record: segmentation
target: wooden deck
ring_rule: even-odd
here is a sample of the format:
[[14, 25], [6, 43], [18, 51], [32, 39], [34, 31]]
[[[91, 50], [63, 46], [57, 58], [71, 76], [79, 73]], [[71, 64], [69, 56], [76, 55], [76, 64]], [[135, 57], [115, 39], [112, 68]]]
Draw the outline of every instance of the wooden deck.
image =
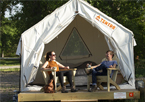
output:
[[81, 102], [82, 101], [87, 101], [92, 102], [90, 101], [106, 100], [123, 99], [133, 99], [137, 102], [140, 97], [140, 91], [136, 90], [127, 89], [123, 89], [121, 90], [112, 90], [109, 92], [106, 91], [108, 90], [99, 91], [101, 90], [94, 92], [89, 92], [86, 90], [78, 90], [78, 92], [72, 93], [73, 92], [65, 93], [58, 92], [56, 93], [51, 93], [35, 92], [22, 92], [18, 94], [18, 102], [27, 101], [60, 101], [64, 102], [69, 101], [69, 102], [73, 101], [71, 102], [77, 101]]

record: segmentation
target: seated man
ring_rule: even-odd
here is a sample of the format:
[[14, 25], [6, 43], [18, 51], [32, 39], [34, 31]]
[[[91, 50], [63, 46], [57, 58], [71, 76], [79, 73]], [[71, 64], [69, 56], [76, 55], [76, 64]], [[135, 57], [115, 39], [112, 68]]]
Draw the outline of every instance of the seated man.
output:
[[[102, 76], [107, 75], [107, 68], [115, 68], [117, 64], [117, 61], [113, 61], [112, 59], [114, 55], [114, 52], [110, 50], [109, 49], [106, 53], [106, 55], [107, 61], [103, 61], [103, 62], [97, 65], [93, 66], [92, 66], [89, 64], [87, 64], [87, 68], [88, 67], [92, 68], [90, 70], [86, 69], [85, 70], [87, 74], [93, 73], [92, 74], [92, 86], [91, 90], [88, 91], [92, 92], [95, 91], [97, 89], [96, 84], [97, 83], [96, 76]], [[102, 70], [102, 72], [97, 72], [100, 70]]]

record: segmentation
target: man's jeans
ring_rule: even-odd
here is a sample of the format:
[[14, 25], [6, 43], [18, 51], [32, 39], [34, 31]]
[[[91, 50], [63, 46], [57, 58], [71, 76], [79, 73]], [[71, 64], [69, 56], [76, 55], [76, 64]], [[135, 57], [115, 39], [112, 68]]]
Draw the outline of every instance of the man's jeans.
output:
[[[101, 65], [97, 67], [92, 70], [92, 85], [96, 85], [97, 82], [96, 77], [97, 76], [103, 76], [107, 75], [107, 69], [106, 65], [102, 64]], [[101, 72], [97, 72], [100, 70], [104, 70]]]

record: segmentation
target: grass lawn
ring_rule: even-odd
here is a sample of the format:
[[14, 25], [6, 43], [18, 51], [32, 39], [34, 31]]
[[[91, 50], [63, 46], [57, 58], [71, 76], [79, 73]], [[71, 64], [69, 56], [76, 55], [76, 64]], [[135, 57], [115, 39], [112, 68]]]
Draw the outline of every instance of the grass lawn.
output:
[[16, 72], [20, 71], [20, 68], [9, 68], [7, 69], [0, 69], [0, 71], [5, 72]]
[[0, 66], [7, 66], [16, 65], [20, 65], [20, 60], [18, 59], [0, 59]]

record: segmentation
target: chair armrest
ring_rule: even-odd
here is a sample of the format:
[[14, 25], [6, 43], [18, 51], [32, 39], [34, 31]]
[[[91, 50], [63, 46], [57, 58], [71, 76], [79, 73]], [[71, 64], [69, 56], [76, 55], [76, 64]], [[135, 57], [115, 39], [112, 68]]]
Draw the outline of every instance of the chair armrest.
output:
[[119, 72], [119, 68], [107, 68], [107, 70], [111, 70], [109, 71], [114, 70], [118, 70]]
[[76, 68], [71, 69], [74, 71], [75, 71], [78, 69]]
[[58, 71], [66, 71], [71, 70], [73, 74], [71, 75], [74, 76], [75, 76], [77, 68], [74, 68], [70, 69], [61, 69]]
[[[111, 75], [112, 80], [116, 82], [117, 74], [119, 70], [119, 68], [107, 68], [107, 76], [109, 79]], [[112, 71], [112, 70], [114, 70], [113, 74]]]
[[77, 68], [73, 68], [72, 70], [73, 72], [73, 76], [75, 76]]
[[[76, 71], [77, 69], [78, 68], [75, 68], [71, 69], [60, 69], [60, 71], [65, 71], [69, 70]], [[52, 69], [48, 68], [49, 69], [41, 69], [41, 71], [56, 71], [56, 69]]]
[[107, 68], [107, 75], [110, 75], [112, 71], [113, 69], [116, 74], [119, 70], [118, 68]]
[[56, 71], [56, 69], [52, 69], [48, 68], [49, 69], [41, 69], [41, 71]]

